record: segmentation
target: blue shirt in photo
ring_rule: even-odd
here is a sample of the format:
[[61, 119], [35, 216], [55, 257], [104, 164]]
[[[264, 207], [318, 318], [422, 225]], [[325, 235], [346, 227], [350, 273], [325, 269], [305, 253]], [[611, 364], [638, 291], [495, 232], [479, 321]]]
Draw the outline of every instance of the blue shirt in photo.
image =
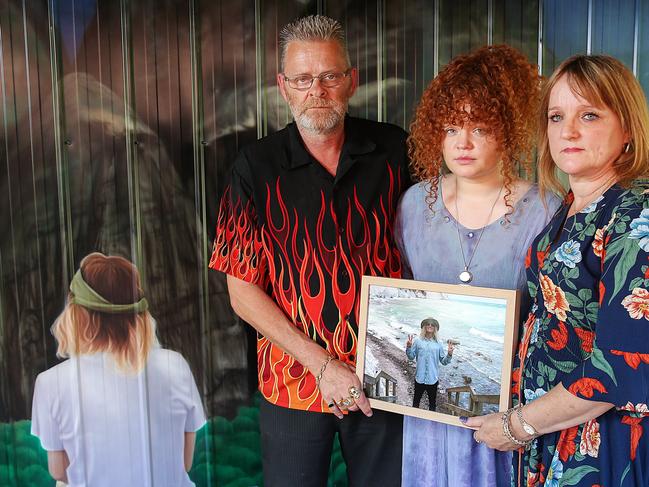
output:
[[451, 361], [452, 356], [447, 354], [443, 345], [436, 340], [432, 339], [417, 338], [412, 346], [406, 349], [406, 354], [409, 359], [417, 362], [415, 379], [417, 383], [428, 385], [433, 385], [439, 380], [438, 367], [439, 364], [446, 365]]

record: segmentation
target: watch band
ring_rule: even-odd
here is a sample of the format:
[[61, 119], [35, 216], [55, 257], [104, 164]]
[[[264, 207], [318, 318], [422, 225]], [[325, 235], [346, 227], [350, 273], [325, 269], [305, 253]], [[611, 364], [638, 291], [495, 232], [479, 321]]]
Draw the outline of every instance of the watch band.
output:
[[516, 408], [517, 417], [524, 431], [528, 434], [534, 436], [538, 436], [539, 434], [535, 427], [533, 426], [524, 419], [522, 413], [522, 404], [518, 404]]

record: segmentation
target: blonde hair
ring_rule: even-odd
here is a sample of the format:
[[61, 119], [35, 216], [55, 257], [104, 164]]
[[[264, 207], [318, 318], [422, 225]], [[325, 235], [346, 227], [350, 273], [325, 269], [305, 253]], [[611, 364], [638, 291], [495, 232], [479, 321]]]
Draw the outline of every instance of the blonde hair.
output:
[[557, 175], [557, 170], [550, 152], [547, 132], [549, 100], [552, 90], [561, 78], [565, 76], [569, 86], [574, 93], [596, 106], [606, 107], [617, 115], [624, 131], [630, 136], [630, 146], [628, 152], [622, 152], [613, 165], [620, 185], [627, 186], [635, 179], [649, 176], [649, 112], [643, 90], [631, 71], [622, 63], [613, 57], [604, 55], [576, 55], [565, 60], [545, 83], [541, 95], [539, 134], [538, 161], [539, 186], [542, 194], [549, 190], [565, 195], [565, 190]]
[[439, 330], [439, 323], [436, 319], [432, 318], [425, 318], [421, 323], [421, 328], [420, 337], [426, 340], [425, 326], [429, 324], [433, 326], [433, 331], [432, 336], [433, 340], [438, 341], [437, 337], [437, 333]]
[[[52, 326], [52, 333], [58, 343], [57, 354], [60, 358], [100, 352], [108, 352], [121, 370], [137, 373], [145, 366], [151, 348], [158, 345], [155, 330], [155, 321], [149, 312], [112, 314], [92, 310], [78, 304], [70, 303], [70, 299]], [[99, 294], [113, 304], [127, 304], [135, 302], [143, 297], [139, 274], [135, 266], [125, 258], [114, 256], [106, 256], [100, 253], [91, 253], [83, 259], [80, 266], [84, 280]]]

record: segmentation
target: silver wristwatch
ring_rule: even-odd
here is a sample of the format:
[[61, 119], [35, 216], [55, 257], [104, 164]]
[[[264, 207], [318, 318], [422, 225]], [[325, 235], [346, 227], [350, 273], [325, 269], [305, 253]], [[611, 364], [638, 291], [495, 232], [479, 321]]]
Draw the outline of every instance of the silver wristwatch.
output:
[[522, 406], [520, 403], [516, 408], [517, 415], [518, 419], [519, 420], [524, 431], [528, 434], [534, 436], [538, 436], [538, 431], [530, 424], [526, 421], [525, 420], [522, 415]]

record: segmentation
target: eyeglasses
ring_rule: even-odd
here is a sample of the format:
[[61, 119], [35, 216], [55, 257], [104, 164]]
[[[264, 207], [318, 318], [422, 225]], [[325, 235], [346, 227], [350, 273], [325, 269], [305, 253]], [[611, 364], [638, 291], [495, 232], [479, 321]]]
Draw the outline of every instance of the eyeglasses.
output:
[[290, 78], [285, 75], [282, 75], [290, 87], [299, 91], [306, 91], [311, 88], [315, 79], [318, 79], [321, 85], [326, 88], [333, 88], [339, 86], [346, 77], [350, 75], [351, 68], [343, 72], [327, 72], [316, 76], [302, 75]]

